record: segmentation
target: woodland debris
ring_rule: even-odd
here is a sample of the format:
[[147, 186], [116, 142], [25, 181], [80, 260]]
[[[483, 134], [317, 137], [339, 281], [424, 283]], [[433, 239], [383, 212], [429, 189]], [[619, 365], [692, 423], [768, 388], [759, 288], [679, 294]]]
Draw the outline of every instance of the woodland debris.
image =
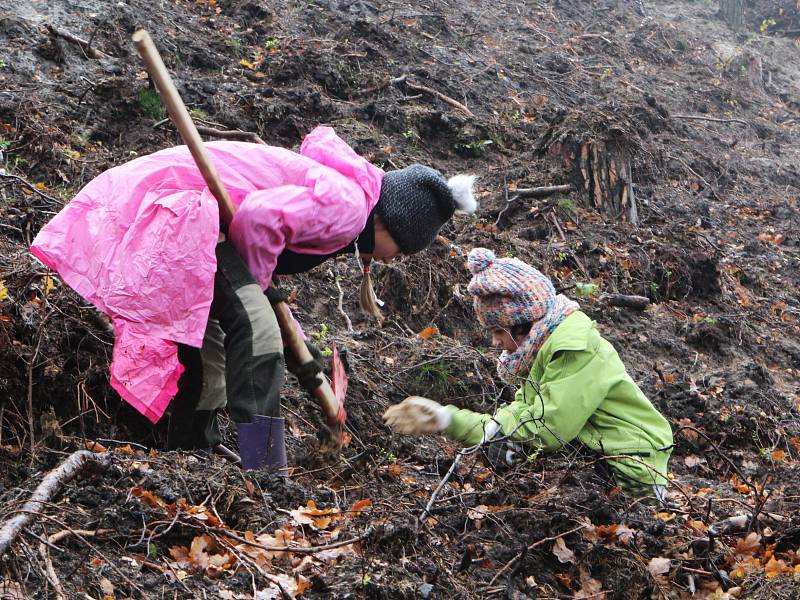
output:
[[692, 120], [699, 120], [715, 122], [728, 123], [739, 123], [747, 126], [750, 124], [743, 120], [734, 118], [718, 118], [708, 117], [697, 115], [687, 115], [677, 114], [673, 116], [672, 114], [673, 118], [678, 118]]
[[86, 450], [80, 450], [73, 453], [56, 468], [47, 474], [20, 511], [15, 511], [17, 514], [6, 521], [0, 528], [0, 557], [4, 554], [24, 527], [30, 523], [45, 504], [50, 502], [62, 486], [83, 471], [91, 467], [96, 467], [103, 471], [110, 466], [112, 458], [110, 453], [99, 454]]
[[196, 128], [198, 132], [202, 135], [219, 138], [250, 142], [262, 144], [267, 144], [258, 135], [252, 132], [237, 130], [221, 130], [214, 128], [197, 125]]
[[[403, 84], [411, 90], [429, 94], [454, 107], [460, 110], [469, 116], [474, 118], [474, 114], [463, 104], [449, 97], [438, 91], [428, 87], [412, 83], [408, 81], [406, 75], [389, 80], [388, 84], [398, 85]], [[382, 85], [375, 89], [379, 89], [386, 86]]]
[[634, 309], [635, 310], [644, 310], [649, 305], [650, 301], [647, 297], [635, 295], [611, 294], [605, 294], [600, 299], [612, 306]]
[[96, 59], [113, 58], [109, 55], [104, 53], [103, 52], [92, 47], [90, 42], [82, 39], [66, 31], [57, 28], [49, 24], [46, 27], [48, 31], [52, 36], [61, 38], [69, 42], [77, 45], [90, 57]]
[[574, 187], [570, 184], [566, 184], [562, 185], [543, 186], [528, 188], [519, 188], [514, 191], [514, 197], [523, 198], [521, 197], [542, 198], [561, 193], [568, 193], [574, 190]]

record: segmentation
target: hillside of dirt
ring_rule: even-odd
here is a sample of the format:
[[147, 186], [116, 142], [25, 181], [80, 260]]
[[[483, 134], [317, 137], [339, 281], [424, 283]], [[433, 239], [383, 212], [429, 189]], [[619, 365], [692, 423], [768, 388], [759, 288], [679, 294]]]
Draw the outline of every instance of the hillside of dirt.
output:
[[[728, 27], [711, 1], [580, 0], [428, 2], [200, 0], [0, 0], [0, 548], [8, 520], [23, 515], [31, 520], [0, 555], [0, 598], [757, 598], [798, 598], [800, 566], [800, 17], [794, 0], [748, 1], [741, 29]], [[154, 426], [118, 398], [107, 378], [114, 337], [100, 314], [27, 253], [32, 237], [85, 184], [107, 168], [180, 142], [129, 39], [140, 26], [149, 30], [205, 140], [233, 130], [255, 134], [268, 143], [295, 149], [316, 124], [330, 124], [356, 151], [387, 171], [420, 162], [450, 174], [478, 174], [479, 213], [455, 218], [430, 250], [373, 270], [386, 319], [381, 325], [360, 316], [357, 305], [359, 273], [355, 260], [340, 258], [282, 283], [296, 293], [292, 310], [316, 344], [346, 350], [350, 382], [347, 399], [349, 443], [337, 460], [319, 455], [320, 409], [291, 382], [284, 388], [291, 478], [241, 471], [218, 457], [165, 451], [165, 425]], [[471, 311], [465, 255], [475, 245], [531, 262], [581, 305], [615, 346], [635, 381], [670, 421], [675, 435], [667, 507], [649, 508], [604, 485], [595, 474], [597, 460], [578, 448], [535, 457], [509, 471], [492, 472], [479, 453], [464, 456], [426, 515], [419, 519], [460, 449], [438, 436], [393, 436], [379, 418], [387, 406], [415, 393], [488, 413], [514, 394], [495, 377], [496, 353]], [[23, 508], [37, 484], [73, 452], [89, 448], [92, 465], [45, 503]], [[607, 155], [625, 203], [609, 206], [597, 199], [598, 179], [587, 168]], [[645, 296], [650, 304], [642, 311], [613, 305], [618, 294]], [[569, 184], [573, 191], [532, 198], [526, 188]]]

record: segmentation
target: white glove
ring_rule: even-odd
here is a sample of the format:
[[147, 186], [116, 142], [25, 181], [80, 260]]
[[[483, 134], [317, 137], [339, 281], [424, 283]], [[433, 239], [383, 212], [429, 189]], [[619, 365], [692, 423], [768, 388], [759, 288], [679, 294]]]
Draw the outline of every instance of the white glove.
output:
[[418, 396], [412, 396], [405, 399], [399, 404], [389, 407], [385, 412], [383, 416], [385, 424], [398, 433], [409, 434], [422, 434], [442, 431], [448, 427], [451, 420], [451, 414], [449, 410], [434, 400]]

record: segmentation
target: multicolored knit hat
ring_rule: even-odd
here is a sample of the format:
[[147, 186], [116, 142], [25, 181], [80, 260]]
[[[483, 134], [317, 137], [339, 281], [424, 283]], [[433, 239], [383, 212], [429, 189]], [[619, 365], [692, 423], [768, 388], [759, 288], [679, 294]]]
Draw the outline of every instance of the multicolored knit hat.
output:
[[557, 294], [549, 278], [536, 269], [516, 258], [497, 258], [493, 252], [485, 248], [475, 248], [469, 254], [468, 265], [473, 276], [467, 291], [474, 296], [474, 307], [479, 320], [484, 326], [508, 328], [524, 323], [538, 321], [551, 312], [556, 303]]

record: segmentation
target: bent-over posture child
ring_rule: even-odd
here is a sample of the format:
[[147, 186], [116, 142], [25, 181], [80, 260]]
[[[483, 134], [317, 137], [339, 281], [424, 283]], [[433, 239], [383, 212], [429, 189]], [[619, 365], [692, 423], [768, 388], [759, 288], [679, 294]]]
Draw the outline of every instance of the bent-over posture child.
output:
[[667, 464], [672, 448], [672, 433], [668, 422], [655, 408], [628, 374], [615, 349], [597, 330], [595, 322], [580, 310], [577, 303], [556, 292], [550, 280], [536, 269], [515, 258], [498, 259], [489, 249], [475, 248], [469, 255], [468, 263], [473, 276], [467, 290], [474, 296], [474, 308], [480, 322], [491, 334], [494, 346], [504, 350], [498, 361], [498, 373], [505, 382], [521, 384], [514, 401], [500, 408], [494, 415], [478, 413], [451, 405], [444, 406], [427, 398], [411, 397], [387, 410], [383, 418], [391, 428], [401, 433], [418, 434], [442, 431], [452, 439], [472, 446], [486, 440], [489, 444], [489, 454], [511, 456], [512, 452], [506, 452], [513, 443], [524, 442], [546, 451], [557, 450], [574, 441], [605, 456], [618, 485], [632, 495], [663, 497]]
[[220, 229], [218, 207], [186, 145], [141, 157], [100, 174], [39, 232], [30, 251], [46, 265], [59, 272], [66, 283], [112, 318], [116, 336], [110, 384], [153, 423], [160, 419], [170, 404], [169, 446], [181, 448], [213, 448], [222, 441], [216, 414], [225, 403], [236, 426], [243, 467], [283, 470], [286, 462], [280, 399], [285, 363], [309, 391], [321, 383], [315, 376], [320, 367], [307, 370], [284, 347], [271, 303], [282, 299], [268, 291], [274, 275], [304, 272], [341, 253], [359, 253], [366, 267], [372, 259], [388, 261], [398, 254], [413, 254], [429, 246], [456, 210], [474, 212], [473, 176], [457, 176], [448, 180], [434, 169], [417, 164], [386, 173], [359, 155], [329, 127], [318, 127], [307, 136], [298, 152], [268, 145], [223, 141], [205, 144], [238, 211], [227, 231]]

